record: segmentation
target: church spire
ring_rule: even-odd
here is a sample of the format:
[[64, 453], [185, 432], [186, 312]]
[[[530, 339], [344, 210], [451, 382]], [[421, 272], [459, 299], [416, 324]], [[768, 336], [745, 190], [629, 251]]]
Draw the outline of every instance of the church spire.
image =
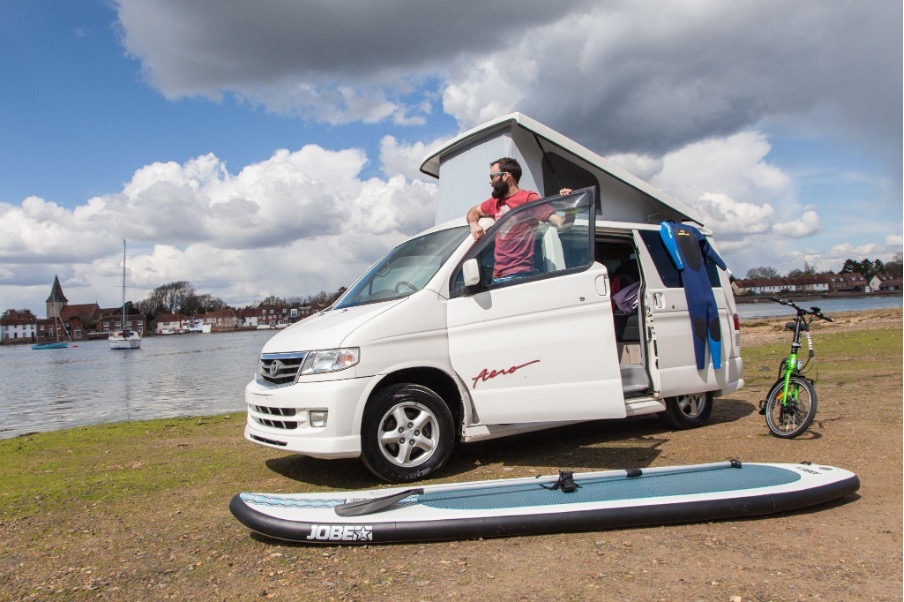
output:
[[46, 299], [46, 303], [56, 302], [57, 303], [68, 303], [68, 299], [64, 295], [57, 275], [55, 278], [50, 296]]
[[64, 307], [68, 304], [68, 300], [64, 295], [57, 275], [55, 278], [51, 293], [46, 302], [47, 318], [59, 318]]

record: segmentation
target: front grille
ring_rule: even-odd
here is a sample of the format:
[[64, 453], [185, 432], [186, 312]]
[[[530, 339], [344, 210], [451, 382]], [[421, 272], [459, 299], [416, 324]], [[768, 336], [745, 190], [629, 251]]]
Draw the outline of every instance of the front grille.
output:
[[297, 377], [306, 356], [306, 352], [299, 352], [297, 353], [265, 353], [260, 356], [258, 375], [263, 381], [277, 386], [290, 384], [294, 383]]
[[[252, 419], [257, 423], [263, 426], [282, 429], [297, 429], [299, 422], [295, 420], [282, 420], [279, 418], [286, 417], [292, 418], [296, 416], [297, 412], [295, 408], [282, 408], [250, 405]], [[261, 414], [265, 416], [257, 415]]]

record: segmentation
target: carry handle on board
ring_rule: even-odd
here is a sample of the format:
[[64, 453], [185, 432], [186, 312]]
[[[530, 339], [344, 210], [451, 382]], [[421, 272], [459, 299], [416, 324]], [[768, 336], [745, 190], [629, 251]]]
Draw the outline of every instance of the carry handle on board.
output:
[[408, 497], [423, 494], [424, 490], [421, 488], [416, 488], [403, 491], [398, 493], [376, 498], [345, 503], [337, 506], [334, 509], [337, 515], [345, 517], [378, 513], [387, 510], [395, 504]]

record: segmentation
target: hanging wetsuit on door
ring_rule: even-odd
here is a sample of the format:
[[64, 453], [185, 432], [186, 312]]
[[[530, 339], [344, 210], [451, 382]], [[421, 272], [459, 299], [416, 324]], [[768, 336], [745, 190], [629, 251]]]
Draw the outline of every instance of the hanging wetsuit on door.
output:
[[691, 226], [670, 221], [663, 221], [660, 228], [660, 235], [675, 265], [680, 272], [690, 315], [697, 368], [701, 370], [705, 368], [705, 349], [708, 341], [714, 369], [721, 369], [721, 331], [718, 310], [706, 266], [706, 259], [710, 260], [722, 269], [727, 270], [726, 264], [710, 245], [705, 236], [697, 229]]

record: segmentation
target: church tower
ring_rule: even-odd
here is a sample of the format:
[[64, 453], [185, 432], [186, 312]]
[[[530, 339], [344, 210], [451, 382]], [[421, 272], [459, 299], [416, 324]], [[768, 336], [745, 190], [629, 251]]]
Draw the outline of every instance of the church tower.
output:
[[59, 317], [62, 310], [68, 303], [68, 299], [64, 295], [57, 275], [55, 278], [50, 296], [46, 300], [46, 304], [47, 318], [55, 318]]

